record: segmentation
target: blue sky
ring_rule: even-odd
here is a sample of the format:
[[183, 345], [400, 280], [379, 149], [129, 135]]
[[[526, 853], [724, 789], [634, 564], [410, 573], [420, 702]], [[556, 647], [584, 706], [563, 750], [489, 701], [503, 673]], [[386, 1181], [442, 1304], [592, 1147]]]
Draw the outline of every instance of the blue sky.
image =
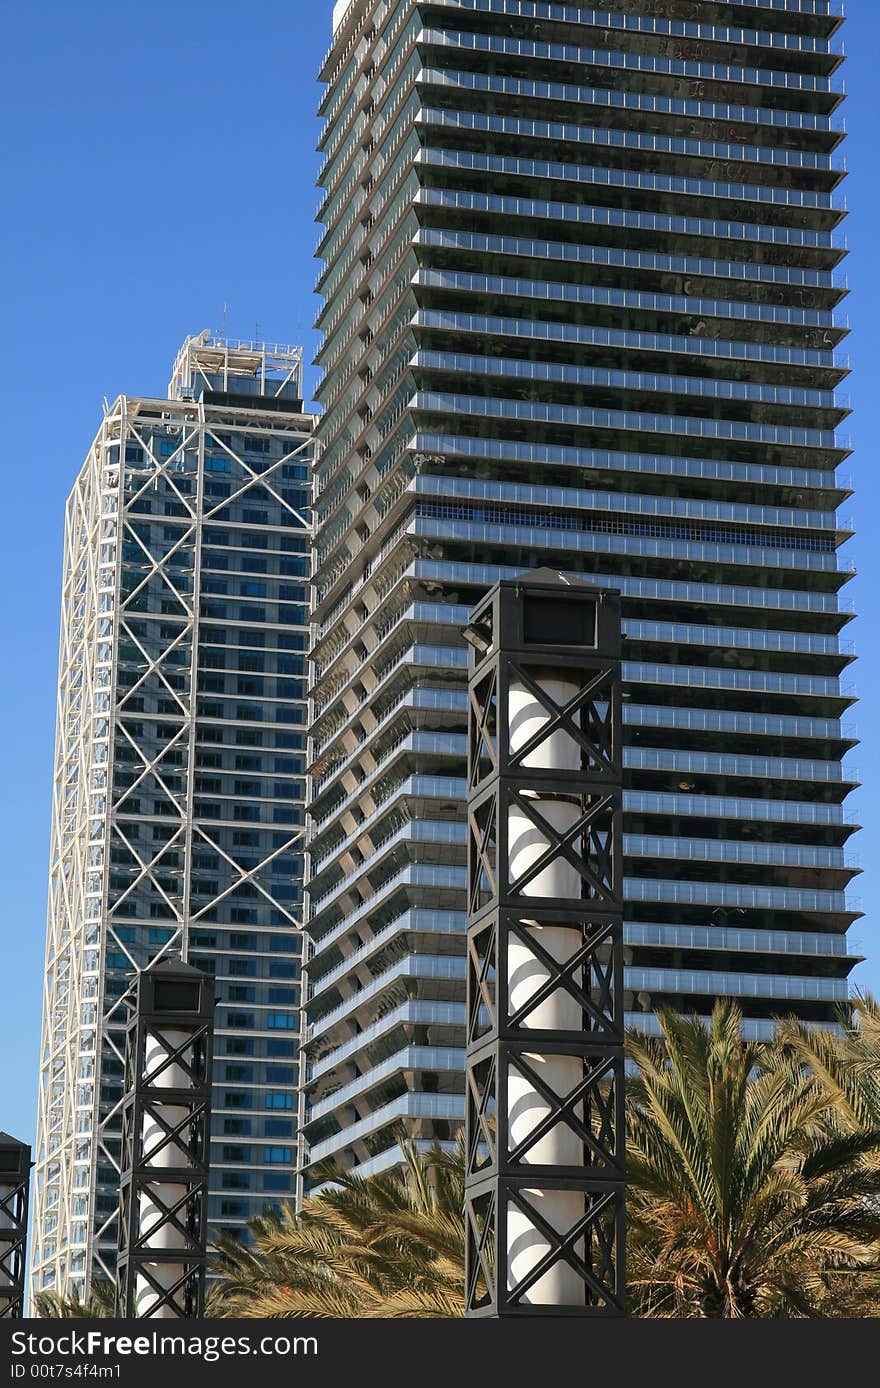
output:
[[[6, 10], [0, 94], [4, 147], [2, 168], [0, 380], [3, 392], [0, 618], [6, 659], [0, 684], [3, 784], [0, 817], [3, 946], [0, 967], [0, 1126], [26, 1139], [35, 1123], [64, 501], [100, 418], [102, 395], [164, 393], [175, 351], [186, 334], [225, 325], [229, 335], [304, 343], [308, 360], [313, 348], [317, 69], [329, 41], [331, 0], [191, 0], [187, 3], [46, 0], [40, 5], [16, 5]], [[846, 592], [863, 615], [849, 631], [861, 656], [852, 673], [861, 701], [853, 716], [863, 743], [852, 758], [864, 784], [850, 802], [864, 831], [851, 843], [865, 870], [854, 886], [867, 916], [851, 932], [869, 958], [854, 979], [880, 992], [880, 945], [873, 923], [880, 901], [880, 489], [872, 442], [880, 433], [880, 349], [874, 328], [880, 317], [877, 229], [880, 224], [877, 75], [880, 52], [880, 7], [875, 0], [850, 0], [846, 44], [848, 206], [850, 355], [854, 458], [843, 470], [854, 475], [857, 495], [843, 509], [855, 517], [858, 534], [848, 548], [860, 572]]]

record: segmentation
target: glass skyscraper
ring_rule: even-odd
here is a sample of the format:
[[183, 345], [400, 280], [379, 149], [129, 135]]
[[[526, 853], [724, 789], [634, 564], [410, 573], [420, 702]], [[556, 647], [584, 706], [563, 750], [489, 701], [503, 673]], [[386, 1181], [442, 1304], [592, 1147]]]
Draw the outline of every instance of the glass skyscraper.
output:
[[296, 1031], [301, 953], [301, 901], [312, 425], [302, 403], [300, 350], [218, 340], [207, 333], [187, 340], [178, 356], [167, 399], [121, 396], [109, 407], [67, 504], [43, 1029], [32, 1245], [32, 1289], [87, 1294], [91, 1281], [114, 1270], [124, 1015], [119, 1000], [139, 967], [173, 954], [217, 975], [217, 996], [209, 1228], [240, 1229], [248, 1215], [292, 1191], [297, 1079]]
[[317, 433], [313, 763], [306, 1066], [306, 1157], [375, 1172], [398, 1162], [401, 1124], [419, 1142], [450, 1139], [464, 1117], [465, 649], [460, 632], [474, 602], [496, 578], [545, 565], [620, 589], [624, 609], [626, 992], [629, 1019], [650, 1029], [658, 1003], [705, 1015], [719, 993], [738, 999], [749, 1036], [765, 1036], [780, 1012], [824, 1024], [847, 995], [852, 921], [848, 749], [847, 565], [837, 553], [850, 532], [838, 509], [846, 500], [843, 378], [842, 263], [840, 4], [828, 0], [618, 0], [612, 8], [521, 0], [355, 0], [335, 6], [333, 42], [323, 65], [320, 417]]

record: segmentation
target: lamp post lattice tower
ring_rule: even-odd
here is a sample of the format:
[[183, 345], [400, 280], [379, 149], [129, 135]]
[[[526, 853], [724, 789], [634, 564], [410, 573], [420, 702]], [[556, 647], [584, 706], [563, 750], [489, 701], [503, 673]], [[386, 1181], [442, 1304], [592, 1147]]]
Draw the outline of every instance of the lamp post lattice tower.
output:
[[620, 597], [544, 570], [497, 584], [475, 610], [465, 634], [472, 648], [469, 688], [468, 784], [467, 1219], [466, 1313], [470, 1316], [624, 1315], [625, 1155], [623, 1046], [621, 648]]

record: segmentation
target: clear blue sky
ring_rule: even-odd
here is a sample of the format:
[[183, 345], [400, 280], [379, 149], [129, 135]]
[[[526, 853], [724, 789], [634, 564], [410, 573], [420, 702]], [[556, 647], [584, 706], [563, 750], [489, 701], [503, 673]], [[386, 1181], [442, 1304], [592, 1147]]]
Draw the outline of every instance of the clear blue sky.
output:
[[[225, 301], [228, 334], [304, 343], [311, 358], [314, 278], [317, 68], [329, 41], [331, 0], [191, 0], [187, 3], [47, 0], [7, 8], [0, 86], [4, 140], [0, 229], [3, 489], [0, 596], [5, 664], [0, 686], [2, 743], [0, 971], [0, 1127], [27, 1139], [35, 1120], [56, 674], [63, 503], [98, 423], [102, 395], [164, 393], [174, 353], [185, 334], [222, 326]], [[860, 574], [849, 590], [863, 615], [851, 630], [861, 655], [853, 673], [862, 701], [855, 714], [863, 745], [853, 758], [865, 785], [851, 801], [865, 830], [852, 843], [866, 872], [854, 885], [867, 916], [852, 932], [870, 958], [855, 980], [880, 992], [880, 941], [873, 925], [880, 902], [880, 501], [873, 442], [880, 434], [880, 350], [874, 326], [880, 319], [880, 102], [880, 7], [875, 0], [850, 0], [847, 27], [849, 258], [854, 457], [856, 538], [850, 547]]]

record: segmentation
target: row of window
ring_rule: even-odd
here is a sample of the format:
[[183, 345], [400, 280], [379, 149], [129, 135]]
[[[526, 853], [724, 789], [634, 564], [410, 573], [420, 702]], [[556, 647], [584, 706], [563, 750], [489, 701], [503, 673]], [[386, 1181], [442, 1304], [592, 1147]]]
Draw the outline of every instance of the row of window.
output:
[[660, 521], [614, 518], [592, 514], [581, 516], [572, 512], [537, 511], [532, 512], [499, 506], [468, 507], [454, 504], [433, 504], [419, 503], [415, 513], [421, 517], [470, 521], [499, 525], [522, 525], [551, 530], [559, 530], [737, 545], [765, 546], [825, 554], [833, 554], [836, 547], [833, 537], [779, 533], [770, 528], [760, 531]]
[[[284, 1146], [265, 1146], [261, 1149], [238, 1145], [224, 1145], [221, 1150], [222, 1161], [249, 1163], [255, 1160], [261, 1160], [266, 1164], [278, 1164], [291, 1165], [293, 1161], [293, 1148]], [[257, 1154], [256, 1159], [253, 1155], [256, 1149]]]
[[245, 1109], [255, 1107], [288, 1111], [293, 1111], [295, 1107], [295, 1098], [292, 1091], [268, 1091], [264, 1093], [246, 1090], [222, 1091], [222, 1108]]
[[222, 1121], [222, 1135], [227, 1136], [236, 1136], [249, 1137], [253, 1135], [253, 1129], [255, 1121], [261, 1122], [263, 1136], [281, 1138], [294, 1136], [294, 1123], [291, 1119], [269, 1118], [259, 1120], [237, 1117], [224, 1117]]
[[303, 627], [305, 623], [306, 613], [304, 608], [280, 605], [268, 615], [265, 607], [252, 606], [245, 603], [230, 603], [214, 601], [205, 597], [200, 606], [200, 615], [205, 618], [223, 621], [251, 622], [263, 625], [268, 623]]
[[[261, 1029], [288, 1031], [293, 1031], [297, 1029], [297, 1019], [293, 1012], [270, 1012], [259, 1015], [259, 1025]], [[229, 1029], [254, 1030], [258, 1024], [257, 1018], [253, 1012], [228, 1011], [225, 1020], [225, 1024]]]

